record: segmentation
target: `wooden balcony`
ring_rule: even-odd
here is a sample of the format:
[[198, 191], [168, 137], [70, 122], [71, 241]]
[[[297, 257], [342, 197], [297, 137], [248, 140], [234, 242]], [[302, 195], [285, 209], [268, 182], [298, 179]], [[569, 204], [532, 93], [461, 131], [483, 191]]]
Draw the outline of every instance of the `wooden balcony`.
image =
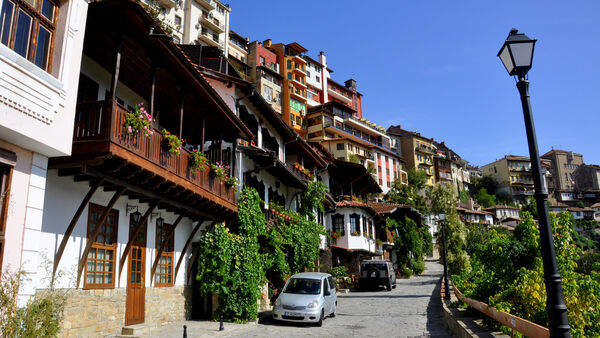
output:
[[[72, 157], [55, 160], [55, 167], [63, 168], [77, 164], [80, 160], [86, 164], [81, 165], [82, 175], [94, 176], [94, 172], [112, 173], [113, 176], [129, 182], [143, 182], [143, 174], [171, 186], [153, 190], [157, 192], [163, 191], [166, 200], [170, 199], [167, 190], [180, 192], [176, 195], [170, 196], [176, 201], [186, 204], [193, 210], [201, 210], [205, 207], [204, 213], [223, 211], [228, 215], [237, 212], [235, 189], [226, 186], [213, 177], [206, 171], [195, 174], [190, 171], [191, 156], [189, 151], [182, 149], [180, 155], [171, 154], [165, 146], [165, 139], [157, 128], [153, 128], [153, 134], [145, 137], [142, 133], [135, 135], [127, 135], [124, 125], [127, 109], [111, 100], [78, 104], [75, 119]], [[210, 162], [222, 161], [226, 164], [230, 163], [231, 152], [216, 151], [213, 149], [204, 151]], [[100, 169], [85, 173], [87, 167], [97, 165]], [[117, 163], [112, 169], [106, 167], [113, 162]], [[134, 167], [138, 169], [123, 169], [127, 167]], [[177, 196], [187, 196], [186, 200]]]

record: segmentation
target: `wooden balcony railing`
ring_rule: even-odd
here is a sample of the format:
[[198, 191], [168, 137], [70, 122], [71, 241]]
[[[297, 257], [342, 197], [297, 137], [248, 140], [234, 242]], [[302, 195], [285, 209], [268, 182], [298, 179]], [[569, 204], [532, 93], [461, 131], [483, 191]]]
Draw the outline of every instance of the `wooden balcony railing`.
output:
[[[154, 127], [152, 135], [146, 136], [142, 134], [132, 135], [127, 135], [124, 126], [127, 109], [112, 100], [102, 101], [78, 104], [75, 120], [74, 131], [74, 155], [92, 151], [93, 147], [85, 147], [86, 144], [109, 142], [120, 146], [130, 151], [132, 155], [138, 156], [166, 170], [171, 173], [192, 183], [199, 189], [198, 194], [211, 194], [236, 205], [235, 189], [228, 187], [210, 176], [208, 170], [194, 175], [189, 171], [191, 154], [186, 149], [182, 149], [180, 155], [171, 154], [164, 146], [165, 140], [159, 130]], [[228, 166], [231, 162], [231, 151], [223, 151], [221, 157], [223, 162]], [[212, 150], [207, 152], [207, 158], [214, 161], [216, 154]]]

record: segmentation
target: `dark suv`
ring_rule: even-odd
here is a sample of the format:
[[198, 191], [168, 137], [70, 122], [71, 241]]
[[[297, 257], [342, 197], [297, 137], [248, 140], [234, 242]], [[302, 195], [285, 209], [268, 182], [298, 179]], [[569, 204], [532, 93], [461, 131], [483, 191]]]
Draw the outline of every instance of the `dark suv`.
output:
[[367, 287], [386, 286], [387, 291], [391, 291], [392, 287], [396, 288], [396, 277], [392, 262], [388, 260], [366, 260], [361, 262], [359, 282], [359, 289], [363, 290]]

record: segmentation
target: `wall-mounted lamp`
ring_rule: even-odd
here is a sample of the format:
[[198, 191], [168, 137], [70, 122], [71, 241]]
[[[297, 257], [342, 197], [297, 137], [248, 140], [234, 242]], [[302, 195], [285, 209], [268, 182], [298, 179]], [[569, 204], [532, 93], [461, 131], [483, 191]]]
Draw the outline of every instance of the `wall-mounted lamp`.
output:
[[128, 215], [131, 211], [135, 209], [136, 211], [133, 213], [132, 214], [134, 223], [138, 224], [141, 218], [141, 214], [139, 211], [139, 206], [132, 205], [126, 204], [126, 215]]

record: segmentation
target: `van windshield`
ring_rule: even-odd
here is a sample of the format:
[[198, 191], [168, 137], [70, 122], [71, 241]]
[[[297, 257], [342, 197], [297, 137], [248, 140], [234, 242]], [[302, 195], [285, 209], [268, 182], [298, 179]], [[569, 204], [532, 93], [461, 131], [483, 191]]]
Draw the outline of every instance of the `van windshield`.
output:
[[321, 290], [321, 280], [317, 279], [297, 278], [293, 278], [289, 280], [287, 285], [283, 291], [283, 293], [298, 294], [311, 294], [315, 295], [320, 294]]

